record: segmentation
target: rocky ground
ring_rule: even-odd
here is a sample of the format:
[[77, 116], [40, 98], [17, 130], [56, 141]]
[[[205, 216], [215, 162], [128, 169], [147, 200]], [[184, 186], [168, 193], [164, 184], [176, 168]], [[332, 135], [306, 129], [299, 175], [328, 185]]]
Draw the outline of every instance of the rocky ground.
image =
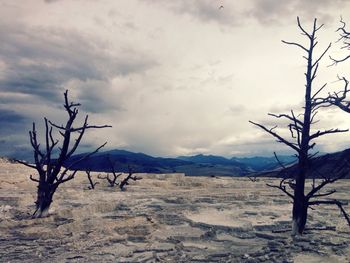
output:
[[[31, 219], [30, 215], [34, 210], [33, 202], [35, 197], [36, 185], [28, 177], [32, 170], [17, 164], [2, 162], [0, 168], [0, 262], [39, 262], [43, 261], [58, 262], [328, 262], [350, 262], [350, 230], [336, 207], [327, 206], [310, 211], [308, 227], [327, 230], [308, 230], [303, 237], [292, 239], [289, 233], [291, 204], [289, 199], [277, 190], [266, 187], [266, 182], [272, 183], [275, 179], [260, 179], [255, 183], [245, 178], [187, 177], [180, 175], [141, 175], [143, 179], [130, 184], [125, 192], [120, 192], [118, 188], [108, 187], [106, 181], [101, 180], [94, 190], [87, 190], [88, 182], [85, 173], [79, 173], [74, 180], [62, 185], [56, 193], [49, 218]], [[334, 185], [338, 190], [337, 197], [345, 201], [350, 201], [350, 180], [344, 180]], [[96, 181], [96, 173], [92, 173]]]

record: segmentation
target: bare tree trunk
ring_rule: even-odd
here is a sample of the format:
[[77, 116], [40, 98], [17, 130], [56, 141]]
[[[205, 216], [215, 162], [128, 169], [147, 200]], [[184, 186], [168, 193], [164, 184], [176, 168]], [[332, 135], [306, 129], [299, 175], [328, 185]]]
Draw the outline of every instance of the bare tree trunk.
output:
[[95, 189], [95, 186], [99, 183], [97, 182], [94, 183], [92, 179], [91, 172], [90, 170], [86, 170], [86, 173], [90, 184], [91, 185], [87, 188], [91, 190]]
[[304, 191], [305, 177], [301, 179], [301, 175], [296, 181], [296, 185], [294, 193], [294, 198], [292, 214], [292, 235], [302, 235], [303, 231], [304, 231], [307, 220], [308, 205], [308, 201], [304, 195]]
[[53, 185], [49, 185], [48, 183], [44, 182], [40, 183], [39, 184], [37, 193], [36, 210], [33, 215], [33, 218], [38, 218], [47, 216], [51, 204], [53, 200], [53, 196], [57, 188], [57, 187]]
[[[292, 235], [302, 235], [307, 221], [308, 204], [308, 200], [305, 195], [305, 181], [306, 175], [308, 171], [308, 161], [309, 157], [308, 155], [310, 139], [310, 125], [311, 105], [310, 100], [311, 82], [309, 82], [306, 88], [304, 119], [304, 128], [302, 132], [301, 149], [299, 153], [298, 172], [297, 172], [295, 181], [294, 198], [292, 214]], [[309, 71], [306, 77], [308, 81]]]
[[90, 189], [94, 189], [95, 187], [95, 183], [93, 183], [90, 173], [88, 174], [88, 178], [90, 185]]
[[305, 178], [308, 171], [308, 162], [309, 158], [308, 154], [310, 147], [310, 134], [311, 118], [312, 110], [311, 99], [311, 95], [313, 80], [313, 74], [312, 70], [313, 66], [313, 52], [316, 28], [316, 21], [315, 19], [313, 33], [309, 37], [310, 41], [310, 45], [308, 50], [307, 63], [307, 70], [305, 75], [306, 81], [305, 89], [304, 114], [303, 127], [301, 131], [301, 141], [300, 146], [298, 168], [298, 172], [296, 178], [296, 183], [294, 191], [294, 198], [292, 214], [292, 235], [302, 235], [303, 231], [304, 231], [307, 219], [308, 201], [305, 195]]

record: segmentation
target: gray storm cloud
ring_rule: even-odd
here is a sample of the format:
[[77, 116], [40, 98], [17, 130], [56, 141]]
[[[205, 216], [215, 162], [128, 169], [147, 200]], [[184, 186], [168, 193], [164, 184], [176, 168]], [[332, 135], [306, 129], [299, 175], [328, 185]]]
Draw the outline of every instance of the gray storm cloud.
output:
[[214, 22], [229, 27], [241, 26], [249, 22], [249, 18], [265, 25], [285, 25], [285, 23], [290, 23], [290, 18], [298, 15], [302, 17], [306, 20], [311, 20], [316, 17], [325, 23], [331, 20], [339, 18], [343, 9], [347, 8], [350, 4], [347, 0], [312, 0], [308, 1], [300, 0], [251, 0], [238, 2], [221, 0], [214, 1], [210, 0], [200, 0], [202, 1], [190, 0], [167, 1], [159, 0], [140, 0], [150, 4], [154, 4], [165, 7], [174, 12], [181, 15], [189, 15], [202, 22]]
[[[91, 121], [100, 124], [107, 123], [113, 125], [113, 129], [93, 132], [85, 138], [84, 149], [92, 147], [100, 141], [108, 140], [111, 148], [122, 148], [157, 155], [173, 156], [186, 154], [207, 153], [227, 155], [271, 155], [274, 150], [285, 151], [284, 147], [247, 123], [251, 119], [273, 125], [273, 120], [265, 115], [270, 111], [289, 111], [291, 107], [300, 106], [304, 84], [303, 61], [298, 51], [282, 45], [280, 39], [292, 40], [299, 35], [295, 23], [296, 16], [300, 15], [307, 25], [315, 15], [332, 30], [322, 36], [325, 43], [335, 39], [334, 30], [341, 11], [344, 17], [350, 17], [348, 1], [255, 0], [243, 1], [180, 0], [176, 1], [147, 0], [109, 1], [30, 0], [3, 3], [0, 9], [0, 113], [4, 116], [0, 119], [1, 135], [1, 154], [16, 154], [28, 146], [27, 132], [32, 121], [41, 122], [44, 114], [59, 123], [63, 121], [62, 94], [65, 89], [69, 89], [73, 100], [82, 103], [82, 111], [91, 115]], [[344, 148], [344, 139], [338, 139], [321, 143], [324, 150]], [[335, 114], [331, 121], [324, 121], [324, 126], [338, 123], [343, 127], [350, 126], [346, 116]], [[338, 68], [331, 73], [328, 69], [321, 74], [325, 81], [334, 81]]]
[[[65, 84], [71, 80], [88, 81], [86, 80], [109, 81], [113, 76], [122, 75], [127, 75], [142, 72], [151, 67], [155, 66], [156, 62], [147, 56], [129, 48], [123, 48], [119, 54], [110, 54], [111, 47], [100, 41], [83, 36], [78, 32], [58, 29], [33, 27], [27, 27], [21, 23], [17, 25], [1, 25], [0, 30], [2, 44], [0, 46], [0, 57], [5, 65], [0, 82], [1, 90], [34, 95], [50, 100], [56, 101], [61, 99], [61, 94]], [[100, 85], [98, 88], [102, 91], [104, 87]]]

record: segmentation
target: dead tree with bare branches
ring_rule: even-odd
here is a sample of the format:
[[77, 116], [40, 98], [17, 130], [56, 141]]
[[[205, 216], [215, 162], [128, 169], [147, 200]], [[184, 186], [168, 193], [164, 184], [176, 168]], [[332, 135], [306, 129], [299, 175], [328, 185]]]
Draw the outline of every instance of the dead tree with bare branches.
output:
[[[78, 115], [80, 103], [76, 103], [70, 102], [68, 98], [68, 91], [64, 91], [64, 108], [68, 115], [68, 118], [65, 125], [58, 125], [45, 118], [44, 117], [45, 129], [45, 146], [42, 150], [38, 141], [35, 123], [33, 123], [33, 127], [29, 134], [31, 145], [34, 151], [34, 164], [30, 164], [19, 160], [17, 162], [36, 170], [38, 174], [38, 178], [30, 175], [30, 179], [38, 184], [36, 204], [36, 209], [33, 215], [34, 218], [43, 217], [48, 215], [48, 211], [53, 200], [53, 196], [60, 184], [64, 183], [73, 179], [77, 171], [73, 169], [74, 166], [97, 152], [106, 145], [106, 142], [93, 151], [84, 155], [66, 166], [65, 163], [74, 153], [78, 147], [87, 129], [96, 129], [112, 127], [108, 125], [96, 126], [88, 124], [88, 115], [85, 116], [84, 122], [81, 126], [77, 127], [73, 125]], [[62, 137], [62, 142], [57, 159], [53, 157], [56, 147], [59, 143], [59, 140], [54, 139], [53, 132], [56, 128]], [[72, 139], [76, 133], [76, 137], [75, 142], [71, 144]]]
[[344, 78], [340, 78], [344, 85], [344, 90], [339, 93], [330, 94], [324, 98], [318, 96], [325, 88], [327, 84], [324, 84], [314, 91], [314, 82], [322, 59], [331, 47], [330, 43], [316, 58], [315, 51], [318, 42], [316, 38], [317, 33], [324, 25], [317, 26], [317, 19], [314, 19], [312, 28], [309, 33], [301, 24], [299, 18], [297, 18], [297, 24], [302, 34], [307, 39], [307, 45], [294, 42], [281, 41], [286, 44], [298, 47], [304, 53], [303, 58], [306, 59], [306, 67], [305, 78], [306, 78], [304, 103], [301, 114], [296, 114], [292, 109], [290, 113], [276, 114], [269, 113], [269, 115], [278, 119], [283, 119], [289, 122], [287, 127], [292, 138], [288, 139], [276, 130], [277, 126], [270, 128], [252, 121], [249, 122], [260, 128], [272, 136], [279, 142], [284, 144], [294, 150], [298, 158], [297, 171], [293, 178], [283, 178], [278, 185], [268, 185], [280, 190], [292, 199], [293, 204], [292, 215], [292, 235], [301, 235], [304, 231], [307, 220], [308, 208], [312, 206], [327, 204], [337, 205], [350, 226], [349, 216], [345, 211], [343, 207], [344, 203], [334, 199], [320, 200], [319, 198], [327, 197], [333, 194], [336, 190], [324, 191], [324, 187], [346, 176], [345, 167], [338, 167], [333, 175], [322, 176], [323, 179], [317, 184], [314, 179], [310, 191], [306, 192], [305, 185], [305, 180], [310, 171], [310, 163], [317, 153], [312, 152], [316, 144], [315, 140], [322, 136], [347, 132], [347, 129], [336, 129], [316, 130], [312, 129], [312, 125], [317, 122], [315, 118], [320, 108], [333, 106], [344, 107], [349, 110], [350, 103], [346, 102], [346, 96], [348, 92], [348, 81]]
[[97, 176], [99, 180], [100, 179], [107, 180], [108, 184], [109, 187], [113, 187], [119, 185], [118, 181], [117, 183], [117, 179], [121, 174], [122, 173], [118, 174], [112, 172], [112, 173], [111, 177], [109, 173], [105, 174], [107, 175], [102, 175], [100, 174]]
[[108, 173], [104, 176], [103, 177], [100, 173], [98, 176], [99, 179], [104, 179], [108, 181], [109, 187], [113, 187], [119, 185], [119, 183], [117, 183], [117, 179], [122, 175], [122, 173], [118, 173], [118, 175], [115, 168], [115, 165], [111, 160], [109, 156], [108, 155], [107, 160], [109, 164], [109, 170], [112, 174], [110, 178], [110, 174]]
[[[347, 93], [349, 92], [348, 88], [349, 82], [345, 77], [339, 77], [338, 75], [338, 80], [343, 82], [344, 84], [344, 88], [342, 91], [331, 93], [329, 93], [329, 96], [325, 98], [319, 98], [317, 102], [322, 103], [327, 107], [333, 105], [348, 113], [350, 113], [350, 101], [347, 97]], [[338, 33], [339, 31], [340, 37], [337, 42], [341, 41], [342, 45], [341, 49], [345, 49], [349, 51], [349, 54], [350, 52], [350, 31], [346, 31], [346, 23], [341, 19], [340, 21], [341, 25], [337, 30]], [[331, 56], [330, 57], [330, 58], [333, 62], [332, 66], [346, 61], [350, 61], [350, 54], [348, 55], [346, 55], [342, 58], [336, 59]]]
[[[336, 30], [338, 31], [340, 36], [337, 42], [341, 42], [342, 44], [341, 49], [350, 51], [350, 31], [347, 31], [346, 27], [346, 23], [344, 22], [342, 18], [340, 20], [341, 26]], [[333, 62], [332, 65], [336, 65], [349, 59], [350, 59], [350, 54], [345, 56], [341, 58], [333, 58], [331, 55], [330, 58], [332, 61]]]
[[99, 182], [93, 182], [91, 172], [91, 170], [89, 169], [85, 171], [87, 175], [89, 182], [90, 186], [88, 186], [88, 189], [91, 190], [95, 189], [95, 187], [98, 183], [99, 185]]
[[130, 166], [128, 166], [128, 174], [121, 182], [119, 186], [121, 191], [124, 191], [125, 190], [125, 186], [128, 185], [129, 185], [129, 181], [130, 179], [135, 181], [143, 179], [141, 177], [133, 176], [133, 174], [132, 170]]

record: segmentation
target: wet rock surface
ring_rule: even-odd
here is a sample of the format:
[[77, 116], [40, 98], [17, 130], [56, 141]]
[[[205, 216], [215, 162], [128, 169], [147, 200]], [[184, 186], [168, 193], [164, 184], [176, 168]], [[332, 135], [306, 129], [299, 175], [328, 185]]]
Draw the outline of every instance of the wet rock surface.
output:
[[[39, 262], [43, 261], [58, 262], [252, 262], [350, 262], [350, 231], [336, 207], [328, 206], [311, 211], [308, 227], [319, 228], [333, 226], [327, 230], [307, 230], [304, 236], [292, 238], [289, 230], [291, 205], [290, 200], [277, 191], [265, 186], [266, 182], [273, 183], [273, 179], [262, 179], [254, 183], [244, 178], [185, 177], [180, 175], [142, 175], [143, 179], [130, 184], [124, 193], [99, 183], [95, 190], [87, 190], [88, 181], [84, 173], [78, 173], [76, 179], [62, 186], [55, 195], [49, 218], [31, 219], [30, 216], [34, 209], [33, 203], [35, 198], [36, 185], [28, 179], [31, 170], [15, 164], [2, 163], [0, 174], [0, 262]], [[336, 185], [338, 197], [345, 201], [350, 201], [349, 187], [350, 181], [344, 180]]]

